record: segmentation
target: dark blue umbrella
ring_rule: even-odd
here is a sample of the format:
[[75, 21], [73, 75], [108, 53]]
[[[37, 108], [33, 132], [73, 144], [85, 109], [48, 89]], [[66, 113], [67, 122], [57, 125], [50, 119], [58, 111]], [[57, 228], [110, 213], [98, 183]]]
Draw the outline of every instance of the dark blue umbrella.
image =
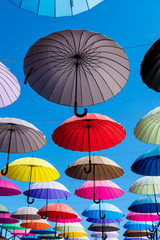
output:
[[29, 233], [42, 234], [54, 234], [55, 232], [56, 231], [45, 229], [33, 229], [29, 231], [31, 232]]
[[141, 213], [156, 213], [157, 211], [160, 212], [160, 198], [155, 199], [154, 197], [148, 196], [144, 196], [146, 197], [142, 197], [136, 200], [132, 203], [128, 209], [129, 211]]
[[160, 176], [160, 147], [156, 148], [140, 155], [138, 159], [132, 164], [131, 169], [135, 173], [147, 176]]

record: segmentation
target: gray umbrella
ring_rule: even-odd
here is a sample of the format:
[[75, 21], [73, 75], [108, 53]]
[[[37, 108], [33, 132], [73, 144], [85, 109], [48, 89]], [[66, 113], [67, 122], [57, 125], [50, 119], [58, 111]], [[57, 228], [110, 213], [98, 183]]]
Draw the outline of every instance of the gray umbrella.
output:
[[37, 214], [38, 210], [37, 208], [31, 207], [23, 207], [19, 208], [16, 210], [11, 214], [11, 218], [13, 218], [25, 220], [34, 220], [41, 219], [41, 216]]
[[2, 169], [1, 173], [5, 176], [8, 170], [9, 158], [9, 154], [12, 153], [23, 153], [32, 152], [42, 148], [46, 143], [46, 138], [44, 134], [33, 125], [23, 120], [18, 119], [14, 118], [0, 118], [0, 152], [4, 152], [8, 153], [6, 169], [5, 174]]
[[88, 230], [98, 232], [108, 232], [117, 231], [121, 229], [115, 224], [113, 223], [101, 223], [103, 224], [99, 223], [95, 223], [91, 224], [88, 228]]
[[64, 31], [53, 33], [38, 40], [29, 50], [25, 57], [24, 62], [25, 84], [28, 80], [29, 85], [40, 95], [50, 101], [60, 104], [70, 106], [74, 106], [75, 115], [79, 117], [86, 115], [87, 110], [82, 114], [77, 114], [77, 106], [86, 106], [93, 105], [104, 102], [113, 97], [120, 91], [122, 90], [128, 79], [129, 73], [129, 63], [126, 55], [123, 49], [114, 41], [100, 34], [83, 30], [67, 30]]

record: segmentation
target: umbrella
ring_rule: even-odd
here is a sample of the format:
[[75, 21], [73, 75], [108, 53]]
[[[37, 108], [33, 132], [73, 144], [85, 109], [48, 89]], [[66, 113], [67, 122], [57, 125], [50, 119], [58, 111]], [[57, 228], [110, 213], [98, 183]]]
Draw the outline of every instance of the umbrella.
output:
[[51, 34], [38, 40], [29, 50], [25, 57], [24, 62], [25, 83], [28, 82], [33, 89], [40, 95], [50, 101], [60, 104], [70, 106], [74, 106], [74, 111], [77, 117], [82, 117], [86, 115], [87, 111], [85, 108], [84, 114], [77, 114], [77, 106], [86, 106], [93, 105], [104, 102], [113, 97], [120, 91], [122, 90], [128, 79], [129, 71], [129, 65], [127, 57], [123, 49], [114, 41], [100, 34], [83, 30], [64, 30], [66, 31], [56, 32]]
[[113, 222], [120, 223], [122, 220], [122, 218], [118, 219], [101, 219], [91, 218], [87, 218], [86, 221], [96, 223], [115, 223]]
[[139, 121], [134, 130], [134, 134], [136, 138], [143, 142], [151, 144], [160, 145], [159, 130], [160, 113], [160, 109], [159, 110], [156, 114], [150, 114], [150, 111], [147, 115], [149, 116], [147, 118], [146, 116]]
[[13, 230], [25, 230], [25, 228], [20, 226], [21, 222], [17, 222], [19, 223], [11, 224], [5, 224], [1, 225], [1, 228]]
[[104, 223], [106, 224], [102, 223], [103, 224], [99, 223], [92, 223], [88, 228], [88, 230], [98, 232], [109, 232], [116, 231], [120, 230], [119, 226], [118, 228], [116, 224], [112, 223], [106, 223], [108, 224]]
[[4, 205], [0, 204], [0, 213], [9, 213], [9, 211]]
[[[60, 176], [57, 170], [51, 164], [44, 160], [37, 158], [31, 157], [27, 157], [29, 158], [23, 158], [16, 160], [9, 164], [10, 169], [6, 175], [6, 177], [16, 180], [20, 181], [29, 182], [29, 190], [31, 182], [43, 182], [56, 180]], [[30, 203], [29, 199], [29, 193], [28, 191], [27, 202], [30, 204], [34, 202], [34, 198]]]
[[48, 217], [48, 221], [62, 223], [72, 223], [81, 222], [82, 220], [78, 214], [76, 215], [79, 216], [75, 218], [65, 219], [57, 218], [59, 219], [53, 218]]
[[9, 0], [10, 2], [15, 4], [16, 5], [20, 8], [26, 10], [39, 16], [39, 15], [51, 17], [57, 18], [55, 17], [72, 16], [73, 16], [82, 12], [89, 10], [101, 2], [103, 1], [101, 0], [97, 0], [93, 2], [87, 1], [74, 1], [68, 2], [62, 1], [61, 4], [57, 1], [54, 2], [52, 1], [47, 2], [45, 1], [40, 0], [39, 2], [29, 2], [25, 0], [17, 1], [19, 0]]
[[123, 227], [126, 229], [133, 230], [141, 231], [142, 230], [149, 230], [153, 227], [154, 229], [156, 225], [155, 224], [151, 222], [139, 221], [127, 221], [124, 225]]
[[19, 188], [12, 182], [8, 180], [4, 179], [0, 179], [0, 196], [8, 196], [17, 195], [21, 194], [21, 192]]
[[55, 231], [47, 229], [32, 229], [31, 228], [30, 233], [39, 234], [51, 234], [55, 233]]
[[13, 235], [17, 235], [22, 236], [26, 235], [27, 232], [27, 236], [31, 236], [36, 234], [30, 232], [30, 229], [25, 229], [27, 230], [15, 230], [10, 233]]
[[7, 224], [12, 223], [10, 224], [14, 223], [18, 223], [19, 221], [20, 220], [11, 218], [11, 213], [0, 213], [0, 223], [5, 224], [6, 223]]
[[13, 218], [15, 218], [25, 220], [32, 220], [41, 219], [41, 217], [37, 214], [38, 210], [37, 208], [29, 207], [21, 207], [23, 208], [19, 208], [12, 213], [11, 216]]
[[149, 231], [143, 230], [145, 231], [140, 231], [130, 230], [126, 230], [124, 234], [123, 235], [123, 236], [128, 237], [146, 237], [147, 235], [147, 237], [151, 235], [152, 233]]
[[134, 172], [138, 174], [149, 176], [160, 176], [160, 148], [155, 148], [155, 149], [148, 151], [140, 155], [136, 161], [132, 164], [131, 169]]
[[160, 39], [158, 39], [151, 47], [147, 52], [145, 55], [143, 60], [141, 64], [141, 70], [140, 75], [141, 73], [142, 80], [148, 87], [156, 91], [156, 92], [160, 92], [160, 88], [159, 71], [160, 66], [159, 61], [159, 51]]
[[105, 157], [97, 156], [91, 156], [91, 162], [93, 169], [93, 171], [92, 171], [88, 174], [84, 172], [84, 168], [88, 168], [89, 167], [88, 160], [89, 159], [88, 157], [84, 157], [77, 160], [69, 166], [68, 167], [65, 171], [66, 175], [73, 178], [85, 180], [101, 180], [112, 179], [117, 178], [123, 175], [124, 173], [123, 169], [116, 163], [110, 159]]
[[148, 240], [148, 237], [126, 237], [122, 240]]
[[123, 190], [116, 184], [113, 182], [108, 180], [105, 180], [101, 181], [88, 181], [83, 184], [80, 188], [76, 189], [75, 194], [76, 195], [82, 198], [89, 199], [94, 199], [94, 203], [95, 201], [96, 200], [100, 200], [112, 199], [120, 197], [125, 194], [124, 193]]
[[[114, 238], [119, 236], [119, 234], [118, 233], [113, 231], [114, 232], [105, 232], [104, 231], [103, 236], [107, 236], [107, 238]], [[102, 238], [102, 232], [94, 232], [90, 235], [93, 237], [98, 238]]]
[[87, 233], [83, 230], [82, 230], [78, 232], [61, 232], [59, 235], [59, 236], [64, 237], [68, 239], [69, 238], [76, 238], [83, 237], [87, 236]]
[[157, 198], [156, 202], [155, 199], [155, 198], [151, 196], [144, 196], [146, 197], [141, 197], [133, 202], [129, 207], [128, 210], [133, 212], [144, 213], [154, 213], [158, 211], [159, 213], [160, 205], [160, 198]]
[[49, 228], [51, 227], [49, 223], [44, 219], [39, 219], [35, 220], [24, 220], [20, 225], [21, 227], [33, 229], [42, 229]]
[[6, 175], [8, 171], [9, 158], [9, 154], [12, 153], [23, 153], [32, 152], [41, 149], [46, 143], [46, 138], [43, 133], [38, 130], [35, 126], [23, 120], [18, 119], [14, 118], [0, 118], [0, 152], [4, 152], [8, 153], [7, 160], [6, 169], [1, 171], [2, 175]]
[[52, 229], [58, 230], [56, 231], [69, 232], [78, 232], [85, 229], [84, 228], [80, 223], [57, 223], [55, 227]]
[[11, 104], [18, 99], [18, 98], [20, 94], [20, 86], [17, 79], [10, 71], [5, 65], [0, 62], [0, 108], [5, 107]]
[[27, 236], [23, 236], [22, 235], [21, 240], [40, 240], [37, 238], [34, 237], [36, 236], [31, 237], [33, 236], [25, 237]]
[[144, 222], [153, 221], [151, 222], [155, 221], [159, 221], [160, 219], [160, 217], [156, 214], [158, 213], [142, 213], [130, 212], [126, 217], [126, 219], [134, 221], [146, 221]]
[[39, 238], [42, 239], [56, 239], [60, 237], [54, 233], [55, 234], [41, 234], [38, 236], [38, 240]]
[[[116, 219], [123, 218], [124, 216], [124, 214], [115, 206], [111, 204], [106, 203], [102, 203], [100, 204], [101, 206], [101, 211], [103, 211], [105, 215], [105, 219]], [[99, 206], [97, 204], [93, 204], [88, 207], [88, 208], [83, 211], [82, 215], [86, 217], [95, 218], [100, 219], [101, 217], [100, 216], [101, 212], [99, 212]]]
[[73, 238], [68, 238], [68, 240], [88, 240], [90, 239], [86, 236], [87, 237], [83, 237]]
[[[30, 197], [42, 199], [46, 199], [46, 210], [47, 212], [48, 199], [53, 199], [66, 198], [71, 195], [71, 194], [67, 188], [62, 184], [58, 182], [53, 181], [49, 182], [45, 182], [35, 183], [30, 186], [31, 187], [22, 193], [27, 196], [28, 196], [29, 193]], [[46, 212], [46, 216], [47, 218], [47, 214]]]

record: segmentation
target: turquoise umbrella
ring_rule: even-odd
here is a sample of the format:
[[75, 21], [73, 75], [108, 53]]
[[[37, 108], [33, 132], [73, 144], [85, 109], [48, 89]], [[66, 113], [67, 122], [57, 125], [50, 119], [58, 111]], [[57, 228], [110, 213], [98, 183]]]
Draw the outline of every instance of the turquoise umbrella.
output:
[[155, 225], [155, 224], [151, 222], [139, 221], [127, 221], [124, 225], [123, 227], [126, 229], [133, 230], [139, 230], [137, 231], [145, 230], [149, 230], [153, 227], [154, 229]]

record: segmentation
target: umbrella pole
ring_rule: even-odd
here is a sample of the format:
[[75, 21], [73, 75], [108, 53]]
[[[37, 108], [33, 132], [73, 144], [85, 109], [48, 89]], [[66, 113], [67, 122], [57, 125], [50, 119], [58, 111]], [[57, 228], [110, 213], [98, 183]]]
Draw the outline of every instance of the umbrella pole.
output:
[[95, 197], [96, 193], [96, 188], [95, 183], [96, 185], [95, 178], [95, 163], [93, 166], [94, 182], [94, 188], [93, 199], [94, 203], [98, 204], [98, 202], [99, 204], [101, 200], [100, 197], [100, 187], [99, 190], [99, 199], [100, 200], [96, 201], [96, 195]]
[[77, 108], [77, 86], [78, 74], [78, 70], [79, 64], [78, 60], [81, 58], [80, 55], [77, 54], [73, 57], [76, 58], [76, 64], [75, 62], [76, 68], [76, 73], [75, 88], [75, 95], [74, 110], [74, 114], [78, 117], [83, 117], [87, 114], [87, 110], [85, 107], [84, 112], [85, 113], [79, 114], [78, 115]]
[[89, 156], [89, 169], [87, 170], [85, 166], [84, 171], [84, 172], [88, 174], [91, 172], [92, 168], [91, 162], [90, 149], [90, 137], [89, 130], [90, 126], [89, 125], [88, 120], [86, 120], [87, 122], [87, 126], [86, 127], [88, 130], [88, 142]]
[[104, 213], [104, 216], [100, 215], [102, 214], [101, 207], [101, 203], [99, 203], [99, 215], [100, 219], [105, 219], [106, 215]]
[[41, 215], [42, 219], [46, 219], [47, 218], [47, 214], [48, 202], [48, 190], [47, 188], [47, 192], [46, 205], [46, 216], [42, 217], [44, 216], [42, 216]]
[[34, 199], [31, 200], [33, 201], [29, 201], [30, 187], [31, 183], [32, 171], [32, 165], [31, 167], [31, 171], [30, 178], [28, 191], [27, 202], [28, 204], [32, 204], [34, 201]]
[[156, 206], [156, 211], [158, 216], [160, 216], [158, 209], [156, 196], [155, 189], [155, 184], [153, 185], [154, 193], [155, 200]]
[[8, 150], [8, 154], [7, 159], [6, 168], [5, 173], [2, 168], [1, 173], [3, 175], [6, 175], [8, 172], [9, 158], [11, 143], [12, 133], [14, 130], [12, 128], [12, 124], [10, 130], [9, 128], [10, 134], [9, 143]]

